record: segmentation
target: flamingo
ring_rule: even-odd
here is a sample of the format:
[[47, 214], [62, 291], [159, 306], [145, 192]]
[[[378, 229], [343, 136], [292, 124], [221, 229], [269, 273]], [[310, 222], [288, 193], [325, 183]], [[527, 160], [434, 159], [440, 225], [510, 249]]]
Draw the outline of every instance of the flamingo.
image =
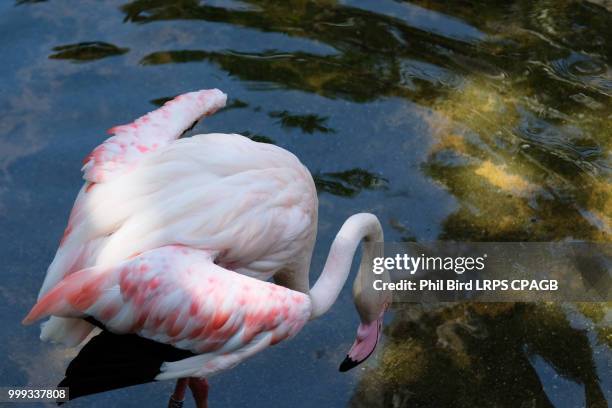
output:
[[[101, 332], [91, 338], [69, 365], [61, 385], [70, 388], [70, 398], [156, 380], [178, 380], [168, 406], [180, 407], [189, 386], [198, 408], [207, 407], [208, 385], [206, 378], [230, 368], [270, 346], [296, 335], [308, 321], [325, 314], [336, 300], [348, 276], [352, 261], [360, 241], [383, 242], [383, 231], [376, 216], [362, 212], [347, 219], [333, 241], [323, 271], [311, 289], [309, 285], [309, 270], [316, 236], [318, 199], [311, 174], [295, 155], [277, 146], [255, 142], [237, 134], [206, 134], [180, 139], [181, 135], [202, 118], [225, 106], [227, 96], [217, 88], [183, 94], [127, 125], [110, 128], [111, 137], [93, 150], [83, 163], [84, 183], [77, 197], [55, 257], [49, 267], [36, 303], [24, 320], [24, 325], [49, 316], [41, 329], [41, 339], [76, 346], [95, 330]], [[380, 337], [382, 319], [389, 300], [384, 294], [373, 294], [363, 289], [363, 275], [371, 272], [364, 256], [352, 291], [360, 322], [354, 343], [340, 367], [343, 372], [362, 362], [373, 352]]]

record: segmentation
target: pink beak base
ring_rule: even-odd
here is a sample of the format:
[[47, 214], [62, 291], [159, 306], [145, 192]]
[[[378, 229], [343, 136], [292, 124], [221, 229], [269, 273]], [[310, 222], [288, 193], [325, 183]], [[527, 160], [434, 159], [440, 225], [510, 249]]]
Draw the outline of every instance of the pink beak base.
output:
[[357, 333], [357, 337], [344, 361], [340, 364], [339, 371], [344, 372], [350, 370], [364, 361], [373, 353], [380, 338], [383, 316], [368, 324], [361, 323], [358, 328]]

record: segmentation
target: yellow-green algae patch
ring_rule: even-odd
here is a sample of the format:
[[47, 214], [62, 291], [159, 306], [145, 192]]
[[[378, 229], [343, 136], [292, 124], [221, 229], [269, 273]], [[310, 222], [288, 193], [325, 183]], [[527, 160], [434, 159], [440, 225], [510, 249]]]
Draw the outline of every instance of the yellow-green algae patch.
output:
[[486, 160], [477, 167], [475, 174], [484, 178], [491, 184], [503, 191], [522, 196], [531, 196], [537, 189], [537, 187], [522, 177], [508, 172], [505, 166], [494, 165], [491, 161]]
[[[529, 90], [522, 85], [498, 87], [486, 78], [475, 76], [465, 83], [463, 88], [435, 101], [432, 105], [435, 114], [424, 116], [432, 139], [428, 156], [423, 165], [424, 171], [458, 199], [458, 209], [444, 220], [442, 239], [539, 241], [562, 239], [567, 236], [594, 241], [610, 241], [612, 233], [612, 224], [609, 216], [612, 212], [612, 192], [609, 181], [580, 171], [569, 172], [556, 169], [557, 164], [542, 162], [539, 139], [527, 140], [519, 130], [527, 126], [520, 110], [527, 100], [533, 108], [534, 103]], [[565, 117], [560, 112], [556, 116]]]

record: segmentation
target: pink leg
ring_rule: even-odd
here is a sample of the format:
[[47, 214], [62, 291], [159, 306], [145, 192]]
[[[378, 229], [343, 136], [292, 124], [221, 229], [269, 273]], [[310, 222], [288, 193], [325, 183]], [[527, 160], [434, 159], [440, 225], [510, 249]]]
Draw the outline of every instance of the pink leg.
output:
[[186, 388], [188, 384], [188, 378], [182, 378], [177, 380], [175, 388], [173, 393], [171, 396], [168, 404], [168, 408], [178, 408], [182, 407], [185, 395]]
[[206, 379], [201, 378], [189, 377], [189, 386], [192, 392], [197, 408], [208, 408], [208, 395], [209, 385]]

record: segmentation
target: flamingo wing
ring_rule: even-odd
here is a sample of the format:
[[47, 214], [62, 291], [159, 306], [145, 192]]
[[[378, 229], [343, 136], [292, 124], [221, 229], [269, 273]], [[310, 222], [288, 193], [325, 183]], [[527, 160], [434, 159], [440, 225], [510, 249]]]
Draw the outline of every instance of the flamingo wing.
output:
[[83, 171], [85, 180], [95, 183], [105, 182], [123, 173], [138, 162], [146, 154], [157, 150], [167, 145], [178, 138], [197, 121], [204, 116], [210, 115], [225, 106], [227, 95], [217, 89], [212, 89], [187, 93], [179, 96], [165, 103], [162, 107], [139, 118], [132, 123], [111, 128], [107, 132], [113, 135], [91, 152], [84, 161]]
[[24, 320], [26, 324], [50, 315], [74, 318], [92, 316], [114, 334], [135, 333], [142, 337], [193, 352], [196, 356], [174, 362], [165, 362], [157, 379], [166, 379], [190, 376], [208, 376], [237, 364], [258, 351], [296, 334], [310, 317], [310, 298], [305, 294], [232, 272], [213, 263], [216, 253], [182, 246], [167, 246], [149, 251], [113, 266], [97, 266], [76, 272], [68, 276], [41, 298]]
[[[223, 106], [227, 95], [217, 90], [205, 90], [179, 96], [161, 108], [138, 119], [133, 124], [113, 128], [115, 135], [96, 148], [84, 166], [86, 182], [78, 194], [57, 252], [49, 267], [38, 295], [39, 300], [64, 277], [77, 271], [99, 265], [114, 265], [136, 254], [169, 245], [178, 244], [221, 251], [216, 262], [242, 274], [268, 280], [279, 269], [307, 269], [316, 235], [317, 201], [315, 187], [309, 172], [294, 155], [276, 146], [254, 142], [240, 135], [210, 134], [175, 140], [194, 120]], [[78, 345], [95, 327], [82, 319], [52, 317], [42, 325], [41, 339], [64, 343], [69, 346]], [[308, 287], [306, 279], [297, 289], [306, 291]]]
[[[188, 93], [177, 97], [167, 103], [162, 107], [137, 119], [133, 123], [114, 127], [108, 130], [113, 136], [94, 149], [85, 159], [83, 168], [85, 183], [78, 195], [57, 253], [48, 271], [39, 293], [38, 299], [65, 275], [95, 264], [96, 255], [99, 250], [104, 247], [106, 235], [110, 234], [117, 225], [101, 225], [102, 233], [97, 234], [93, 230], [89, 237], [75, 237], [72, 233], [81, 223], [77, 219], [82, 217], [81, 210], [90, 208], [90, 198], [87, 193], [95, 186], [115, 180], [137, 167], [146, 158], [168, 146], [186, 130], [202, 117], [213, 113], [225, 105], [227, 96], [217, 89], [211, 89]], [[70, 346], [78, 345], [93, 329], [92, 325], [80, 319], [66, 319], [52, 318], [42, 326], [41, 339], [58, 341]], [[75, 238], [65, 245], [69, 238]]]

